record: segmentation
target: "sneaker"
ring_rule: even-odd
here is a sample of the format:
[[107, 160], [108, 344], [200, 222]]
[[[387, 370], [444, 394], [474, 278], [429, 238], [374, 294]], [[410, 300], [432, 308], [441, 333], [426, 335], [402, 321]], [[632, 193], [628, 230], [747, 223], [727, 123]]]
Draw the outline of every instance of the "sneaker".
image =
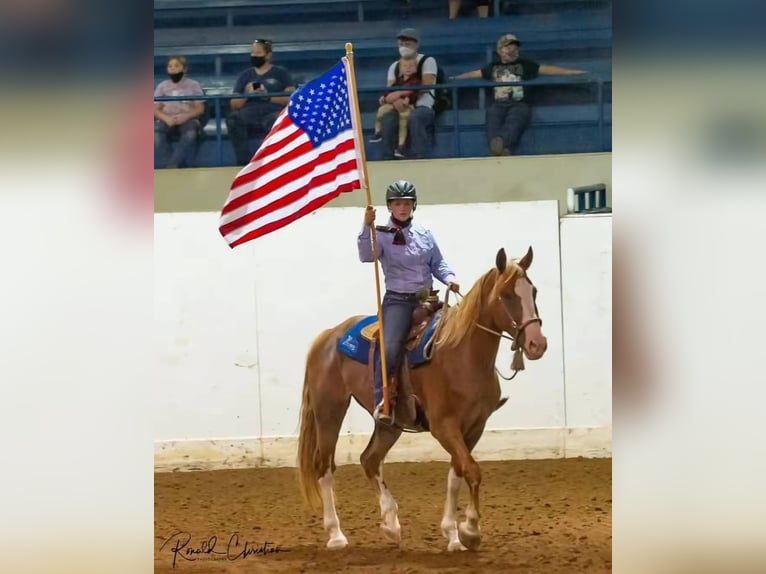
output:
[[389, 425], [393, 424], [394, 419], [392, 414], [387, 415], [381, 412], [382, 410], [383, 404], [382, 402], [376, 406], [373, 412], [373, 418], [377, 421], [383, 424]]
[[490, 154], [494, 156], [499, 156], [508, 155], [508, 154], [504, 147], [504, 143], [502, 137], [494, 137], [490, 142]]
[[403, 146], [398, 146], [394, 152], [394, 157], [400, 159], [406, 159], [407, 155], [405, 150]]
[[370, 139], [369, 138], [369, 143], [378, 143], [382, 141], [382, 134], [380, 133], [374, 133]]

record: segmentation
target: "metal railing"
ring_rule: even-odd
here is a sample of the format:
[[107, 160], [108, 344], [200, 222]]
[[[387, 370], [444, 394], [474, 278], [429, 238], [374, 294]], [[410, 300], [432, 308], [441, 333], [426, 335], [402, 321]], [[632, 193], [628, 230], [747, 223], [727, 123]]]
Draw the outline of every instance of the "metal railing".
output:
[[[407, 90], [448, 89], [451, 95], [451, 105], [448, 111], [443, 112], [443, 116], [449, 116], [449, 121], [436, 121], [436, 127], [452, 127], [452, 132], [454, 157], [461, 157], [462, 151], [460, 134], [462, 128], [466, 128], [460, 122], [460, 113], [459, 104], [459, 90], [480, 89], [480, 102], [483, 102], [483, 89], [501, 86], [519, 86], [531, 87], [565, 85], [596, 86], [596, 106], [598, 110], [597, 123], [601, 151], [607, 150], [606, 139], [604, 87], [611, 84], [611, 79], [596, 78], [586, 75], [582, 76], [549, 76], [530, 81], [500, 82], [473, 79], [434, 85], [406, 85]], [[175, 96], [155, 97], [154, 102], [177, 101], [213, 101], [213, 105], [218, 166], [224, 165], [222, 124], [223, 118], [222, 101], [234, 99], [260, 99], [291, 95], [285, 92], [271, 92], [254, 94], [223, 94], [196, 96]], [[357, 91], [361, 100], [363, 94], [373, 93], [378, 94], [401, 89], [401, 86], [358, 87]], [[572, 118], [572, 122], [577, 122], [578, 118]], [[586, 119], [582, 123], [589, 123]]]

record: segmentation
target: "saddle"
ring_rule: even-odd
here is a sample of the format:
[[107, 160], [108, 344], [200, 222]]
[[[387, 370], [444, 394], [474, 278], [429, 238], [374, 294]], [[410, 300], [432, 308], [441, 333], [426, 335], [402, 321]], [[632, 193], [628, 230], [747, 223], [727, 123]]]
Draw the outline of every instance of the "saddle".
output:
[[[392, 412], [396, 412], [397, 425], [407, 432], [423, 432], [429, 430], [428, 423], [417, 396], [413, 394], [408, 372], [406, 352], [397, 373], [393, 375], [389, 389], [389, 396]], [[443, 307], [444, 303], [439, 301], [438, 290], [425, 290], [418, 293], [420, 303], [413, 311], [409, 331], [404, 346], [407, 352], [418, 347], [428, 327], [432, 317]], [[369, 360], [369, 369], [370, 382], [374, 376], [375, 354], [375, 349], [379, 340], [379, 321], [376, 320], [363, 328], [360, 335], [370, 343]], [[401, 393], [401, 401], [397, 399]]]
[[[417, 293], [420, 303], [413, 312], [410, 325], [410, 329], [405, 344], [406, 350], [410, 351], [417, 347], [425, 331], [432, 316], [443, 307], [443, 302], [439, 301], [438, 290], [427, 290]], [[361, 334], [363, 338], [372, 343], [376, 343], [379, 338], [379, 321], [376, 320], [362, 329]]]

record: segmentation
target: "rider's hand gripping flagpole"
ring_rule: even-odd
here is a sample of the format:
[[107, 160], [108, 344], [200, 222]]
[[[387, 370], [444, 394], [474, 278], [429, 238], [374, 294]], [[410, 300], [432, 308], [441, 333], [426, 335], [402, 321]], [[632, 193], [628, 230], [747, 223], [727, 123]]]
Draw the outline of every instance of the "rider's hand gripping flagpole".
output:
[[[372, 200], [369, 185], [363, 136], [355, 79], [352, 44], [346, 42], [345, 46], [347, 59], [349, 67], [349, 85], [350, 97], [353, 101], [353, 109], [352, 120], [358, 143], [358, 147], [361, 159], [367, 203], [368, 206], [372, 206]], [[388, 383], [384, 337], [384, 329], [381, 299], [379, 266], [378, 266], [376, 230], [374, 225], [371, 225], [373, 259], [374, 265], [379, 334], [381, 369], [381, 376], [383, 388], [383, 405], [382, 412], [388, 416], [390, 408], [389, 402]]]

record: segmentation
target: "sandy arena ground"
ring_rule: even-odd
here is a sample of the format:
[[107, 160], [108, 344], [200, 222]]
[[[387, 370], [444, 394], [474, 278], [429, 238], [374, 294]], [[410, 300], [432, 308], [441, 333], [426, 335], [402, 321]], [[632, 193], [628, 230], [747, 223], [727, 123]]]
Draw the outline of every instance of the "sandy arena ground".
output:
[[[611, 572], [611, 459], [565, 459], [492, 462], [482, 462], [481, 513], [482, 546], [475, 552], [448, 553], [439, 526], [445, 498], [448, 467], [446, 463], [392, 463], [384, 466], [385, 481], [398, 503], [403, 536], [400, 548], [383, 538], [378, 527], [380, 519], [377, 500], [359, 465], [338, 467], [335, 482], [336, 502], [342, 529], [349, 541], [348, 549], [333, 552], [324, 548], [327, 539], [320, 516], [311, 514], [298, 491], [296, 469], [289, 468], [155, 474], [155, 572], [223, 573], [376, 572], [419, 573], [434, 572], [593, 573]], [[465, 482], [460, 491], [459, 521], [469, 496]]]

